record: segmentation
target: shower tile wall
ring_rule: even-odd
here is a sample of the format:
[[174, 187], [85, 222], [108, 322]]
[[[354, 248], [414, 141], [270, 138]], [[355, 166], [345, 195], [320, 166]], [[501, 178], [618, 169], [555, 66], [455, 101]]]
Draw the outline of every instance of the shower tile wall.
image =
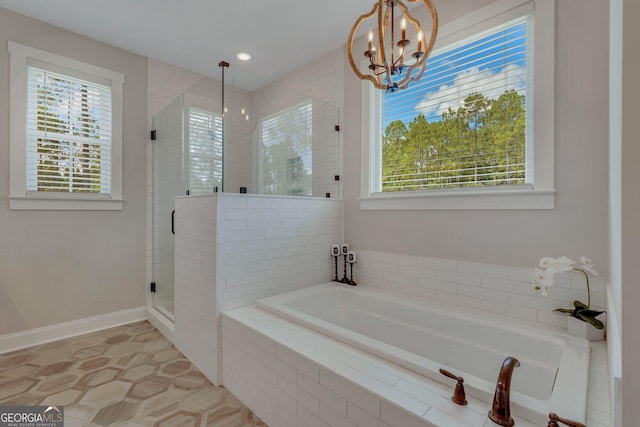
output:
[[[550, 297], [539, 297], [531, 284], [530, 274], [534, 266], [530, 269], [443, 259], [413, 256], [365, 250], [359, 250], [355, 272], [359, 284], [397, 291], [454, 305], [479, 310], [547, 328], [566, 328], [566, 315], [553, 312], [555, 308], [572, 306], [572, 300], [585, 301], [587, 297], [584, 276], [577, 274], [555, 275], [555, 286], [549, 289]], [[592, 305], [599, 307], [606, 307], [605, 292], [605, 278], [595, 277], [590, 279]]]
[[215, 195], [181, 197], [176, 199], [176, 261], [175, 345], [215, 384], [219, 384], [218, 362], [219, 358], [218, 314], [223, 311], [254, 303], [259, 299], [292, 290], [299, 289], [331, 280], [333, 271], [329, 250], [331, 244], [343, 240], [343, 204], [342, 200], [231, 194], [219, 193]]
[[341, 242], [343, 238], [343, 204], [342, 200], [312, 198], [253, 196], [248, 197], [225, 195], [218, 198], [217, 249], [217, 266], [218, 308], [222, 311], [254, 303], [258, 299], [328, 281], [333, 277], [333, 268], [329, 252], [330, 244]]
[[175, 271], [176, 275], [175, 298], [175, 314], [174, 323], [175, 327], [174, 344], [188, 358], [216, 385], [221, 384], [217, 381], [218, 361], [218, 336], [216, 302], [216, 212], [218, 198], [214, 195], [179, 197], [175, 201]]
[[[312, 191], [314, 197], [324, 197], [326, 193], [330, 193], [332, 198], [339, 198], [342, 194], [342, 181], [334, 182], [334, 175], [342, 175], [342, 146], [343, 140], [341, 132], [336, 133], [334, 126], [344, 124], [344, 48], [340, 48], [293, 72], [283, 78], [252, 93], [252, 110], [256, 117], [267, 117], [298, 104], [302, 103], [306, 96], [313, 98], [313, 122], [314, 120], [312, 163], [313, 178]], [[258, 175], [254, 174], [252, 184], [254, 189], [258, 187]], [[254, 149], [254, 162], [258, 163], [258, 152]]]

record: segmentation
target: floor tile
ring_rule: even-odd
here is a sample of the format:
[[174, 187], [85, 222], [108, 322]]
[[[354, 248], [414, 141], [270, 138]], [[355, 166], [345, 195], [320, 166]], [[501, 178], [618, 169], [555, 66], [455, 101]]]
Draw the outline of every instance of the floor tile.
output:
[[98, 427], [104, 426], [150, 427], [155, 426], [263, 427], [267, 426], [224, 388], [213, 386], [204, 375], [159, 332], [150, 323], [145, 321], [45, 344], [0, 355], [0, 405], [55, 405], [64, 406], [66, 424], [70, 426]]

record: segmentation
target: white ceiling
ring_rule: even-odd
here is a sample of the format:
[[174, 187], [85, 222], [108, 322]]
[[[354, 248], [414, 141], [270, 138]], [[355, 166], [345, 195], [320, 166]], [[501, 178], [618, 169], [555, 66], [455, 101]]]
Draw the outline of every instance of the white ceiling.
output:
[[[220, 79], [219, 60], [226, 60], [235, 68], [241, 68], [252, 74], [238, 72], [234, 79], [234, 84], [252, 90], [279, 78], [293, 70], [345, 44], [352, 25], [359, 16], [372, 8], [374, 0], [126, 0], [0, 0], [0, 7], [8, 9], [130, 51], [215, 78]], [[235, 58], [237, 52], [246, 52], [252, 55], [252, 61], [242, 63]]]

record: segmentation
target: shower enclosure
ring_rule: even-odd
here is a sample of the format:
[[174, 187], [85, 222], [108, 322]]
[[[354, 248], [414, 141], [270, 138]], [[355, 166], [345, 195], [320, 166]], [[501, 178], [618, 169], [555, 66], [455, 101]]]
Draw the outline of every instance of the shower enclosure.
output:
[[226, 69], [225, 83], [209, 78], [203, 78], [155, 116], [153, 122], [156, 138], [153, 144], [152, 166], [153, 256], [153, 307], [173, 321], [174, 289], [174, 254], [173, 213], [174, 197], [220, 192], [339, 198], [340, 184], [335, 177], [341, 175], [341, 153], [338, 134], [339, 114], [338, 108], [314, 98], [299, 93], [283, 84], [270, 84], [257, 89], [242, 89], [235, 84], [239, 81], [257, 81], [258, 77], [232, 66]]

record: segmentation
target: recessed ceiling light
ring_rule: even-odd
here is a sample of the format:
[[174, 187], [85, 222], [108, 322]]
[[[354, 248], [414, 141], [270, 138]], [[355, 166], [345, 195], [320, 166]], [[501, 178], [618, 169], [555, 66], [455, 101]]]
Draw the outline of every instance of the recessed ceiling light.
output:
[[247, 53], [239, 53], [236, 55], [237, 59], [238, 59], [242, 61], [248, 61], [251, 59], [251, 55]]

